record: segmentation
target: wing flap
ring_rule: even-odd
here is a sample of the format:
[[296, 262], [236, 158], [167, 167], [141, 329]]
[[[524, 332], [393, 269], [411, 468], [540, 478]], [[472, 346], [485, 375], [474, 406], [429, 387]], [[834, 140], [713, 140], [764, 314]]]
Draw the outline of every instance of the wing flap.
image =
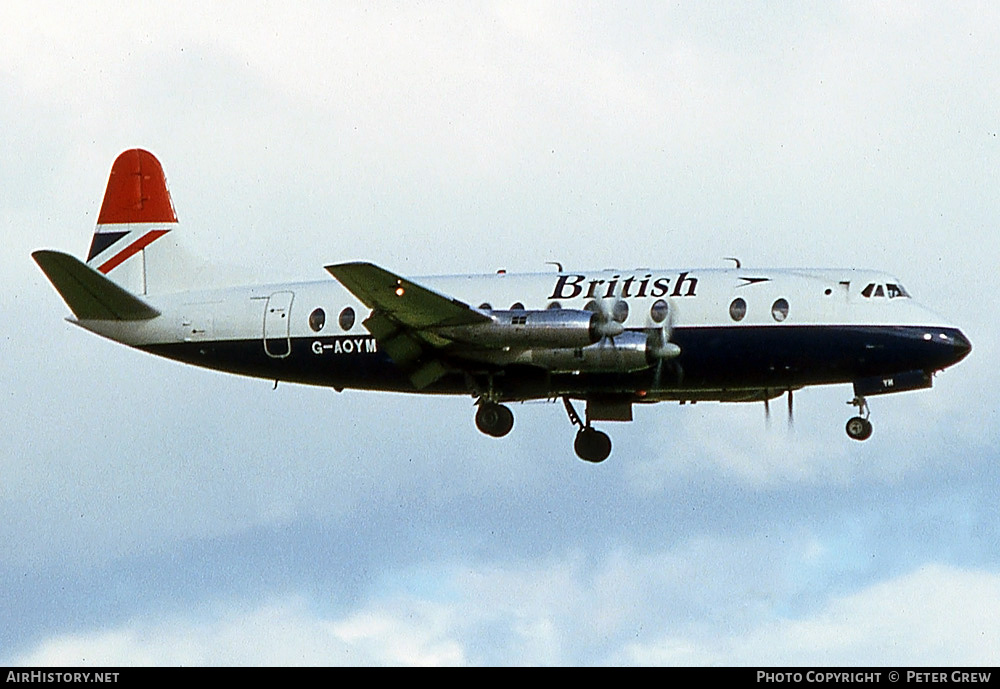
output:
[[74, 314], [80, 320], [115, 320], [126, 321], [149, 320], [160, 315], [159, 311], [103, 275], [69, 254], [51, 250], [41, 250], [31, 253], [34, 259]]

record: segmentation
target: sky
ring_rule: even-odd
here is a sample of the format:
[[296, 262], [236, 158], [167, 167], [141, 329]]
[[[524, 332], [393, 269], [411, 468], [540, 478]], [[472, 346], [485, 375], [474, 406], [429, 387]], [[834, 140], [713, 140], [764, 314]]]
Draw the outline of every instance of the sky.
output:
[[[4, 442], [0, 443], [0, 665], [963, 665], [1000, 663], [1000, 450], [994, 275], [1000, 256], [992, 226], [1000, 215], [1000, 6], [983, 2], [674, 3], [434, 2], [61, 3], [35, 0], [0, 4], [0, 250]], [[113, 158], [132, 146], [154, 151], [165, 169], [182, 230], [207, 258], [240, 268], [253, 281], [327, 278], [323, 264], [366, 259], [406, 275], [547, 270], [546, 260], [582, 269], [610, 266], [723, 267], [735, 255], [747, 266], [862, 267], [892, 272], [919, 301], [962, 329], [975, 346], [967, 360], [937, 376], [934, 389], [871, 399], [875, 435], [863, 444], [846, 438], [849, 385], [798, 392], [793, 429], [776, 412], [767, 423], [761, 405], [662, 404], [639, 408], [632, 424], [607, 424], [615, 452], [600, 466], [578, 461], [561, 404], [515, 404], [515, 431], [498, 441], [474, 430], [472, 398], [436, 398], [282, 385], [187, 367], [115, 345], [64, 322], [68, 310], [29, 257], [39, 247], [85, 254]]]

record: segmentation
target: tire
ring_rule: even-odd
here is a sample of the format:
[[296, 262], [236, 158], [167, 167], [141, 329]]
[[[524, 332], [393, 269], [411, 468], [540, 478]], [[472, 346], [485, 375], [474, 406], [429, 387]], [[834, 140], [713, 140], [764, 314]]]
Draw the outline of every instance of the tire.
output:
[[592, 428], [588, 427], [579, 431], [574, 442], [574, 448], [577, 455], [582, 460], [593, 463], [601, 463], [610, 455], [612, 447], [611, 439], [607, 434]]
[[859, 441], [864, 441], [871, 437], [873, 430], [873, 426], [868, 420], [861, 417], [853, 417], [846, 423], [846, 431], [848, 436], [853, 439]]
[[506, 435], [512, 430], [514, 421], [512, 413], [508, 407], [493, 403], [481, 403], [477, 411], [475, 421], [478, 429], [485, 434], [498, 438]]

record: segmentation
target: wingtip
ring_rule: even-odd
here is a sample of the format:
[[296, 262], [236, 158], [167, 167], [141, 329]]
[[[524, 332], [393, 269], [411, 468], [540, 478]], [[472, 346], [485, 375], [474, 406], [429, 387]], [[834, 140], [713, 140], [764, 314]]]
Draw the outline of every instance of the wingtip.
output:
[[332, 275], [339, 279], [340, 276], [353, 269], [363, 268], [367, 269], [372, 268], [379, 268], [374, 264], [369, 262], [359, 261], [350, 261], [352, 262], [347, 262], [325, 265], [324, 269]]
[[64, 252], [51, 249], [41, 249], [31, 252], [31, 257], [42, 270], [47, 273], [46, 267], [53, 265], [56, 262], [75, 258]]

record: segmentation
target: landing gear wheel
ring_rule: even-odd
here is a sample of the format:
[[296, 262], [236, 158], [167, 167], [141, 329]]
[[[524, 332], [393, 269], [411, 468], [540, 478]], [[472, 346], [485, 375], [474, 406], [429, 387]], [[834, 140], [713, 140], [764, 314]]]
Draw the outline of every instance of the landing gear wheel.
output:
[[485, 434], [498, 438], [507, 435], [512, 429], [514, 422], [513, 415], [509, 408], [503, 405], [489, 402], [483, 402], [479, 406], [475, 417], [475, 421], [478, 429]]
[[863, 441], [868, 439], [873, 434], [873, 428], [871, 422], [864, 418], [860, 417], [853, 417], [846, 423], [846, 431], [848, 436], [854, 440]]
[[588, 426], [578, 431], [574, 444], [574, 448], [577, 455], [585, 461], [596, 463], [602, 462], [610, 455], [612, 444], [609, 436], [605, 433]]

